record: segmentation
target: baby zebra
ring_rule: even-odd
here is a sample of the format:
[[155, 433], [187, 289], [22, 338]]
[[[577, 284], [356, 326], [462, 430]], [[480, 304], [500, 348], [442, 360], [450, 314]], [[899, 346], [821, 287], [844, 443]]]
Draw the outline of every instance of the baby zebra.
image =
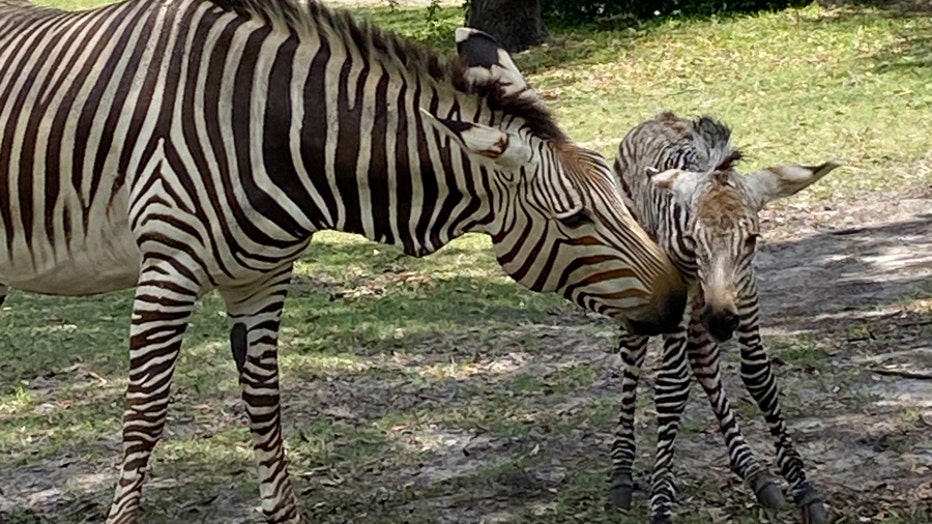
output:
[[[664, 249], [689, 281], [688, 306], [678, 332], [663, 337], [662, 365], [656, 380], [655, 401], [658, 414], [658, 439], [651, 491], [652, 523], [671, 522], [671, 506], [675, 492], [672, 468], [674, 442], [690, 387], [687, 363], [711, 402], [726, 442], [731, 467], [746, 483], [763, 506], [774, 510], [784, 503], [783, 493], [775, 480], [762, 468], [740, 431], [721, 382], [718, 344], [729, 339], [736, 330], [741, 347], [741, 378], [762, 411], [774, 438], [778, 463], [806, 523], [826, 523], [827, 517], [821, 498], [806, 477], [802, 461], [791, 440], [778, 402], [779, 390], [760, 336], [757, 288], [752, 262], [759, 233], [758, 211], [771, 200], [795, 194], [839, 166], [829, 162], [816, 167], [790, 166], [771, 167], [742, 177], [734, 168], [742, 153], [730, 145], [730, 129], [710, 117], [688, 120], [666, 111], [632, 129], [621, 142], [614, 167], [623, 189], [625, 202], [642, 227]], [[624, 364], [621, 413], [612, 448], [611, 494], [614, 505], [629, 509], [633, 487], [632, 466], [635, 455], [634, 420], [636, 389], [645, 355], [648, 337], [623, 333], [618, 347]]]

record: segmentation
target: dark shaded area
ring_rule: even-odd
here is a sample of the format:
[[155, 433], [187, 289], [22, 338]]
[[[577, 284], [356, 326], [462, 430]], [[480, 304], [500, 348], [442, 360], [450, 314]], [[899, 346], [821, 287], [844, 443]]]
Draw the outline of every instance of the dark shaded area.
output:
[[640, 0], [612, 0], [608, 1], [586, 0], [541, 0], [543, 11], [548, 20], [566, 25], [575, 25], [591, 23], [610, 24], [662, 18], [672, 16], [682, 16], [686, 17], [749, 13], [779, 10], [791, 7], [800, 7], [810, 4], [812, 0], [662, 0], [647, 2]]
[[769, 243], [763, 246], [756, 260], [764, 326], [789, 330], [805, 329], [817, 333], [831, 327], [832, 319], [848, 312], [872, 311], [901, 302], [903, 297], [921, 293], [932, 293], [932, 246], [928, 234], [932, 229], [932, 213], [911, 214], [910, 219], [873, 226], [832, 230], [795, 240]]
[[889, 15], [910, 16], [918, 16], [932, 14], [932, 1], [928, 0], [815, 0], [820, 6], [832, 8], [836, 7], [843, 8], [867, 8], [885, 10]]
[[902, 33], [898, 41], [885, 47], [869, 58], [875, 63], [875, 70], [879, 73], [898, 71], [912, 71], [916, 73], [926, 74], [925, 69], [932, 68], [932, 0], [817, 0], [818, 4], [830, 10], [822, 20], [828, 23], [838, 20], [855, 19], [880, 15], [889, 18], [913, 19], [919, 23]]
[[[579, 513], [579, 522], [607, 522], [603, 501], [615, 400], [620, 393], [616, 362], [603, 356], [611, 347], [612, 324], [570, 308], [547, 311], [511, 304], [501, 281], [453, 276], [413, 294], [403, 274], [420, 264], [384, 251], [373, 257], [372, 244], [320, 245], [307, 255], [334, 265], [350, 262], [372, 275], [390, 274], [406, 294], [353, 278], [329, 280], [312, 276], [294, 282], [291, 306], [306, 311], [307, 320], [334, 326], [333, 334], [289, 351], [326, 354], [331, 349], [371, 356], [372, 368], [322, 377], [298, 367], [284, 377], [283, 416], [301, 508], [317, 522], [481, 522], [498, 509], [514, 517], [506, 522], [535, 522], [535, 507], [557, 503]], [[764, 328], [781, 332], [764, 337], [778, 366], [787, 418], [819, 489], [834, 509], [853, 508], [846, 517], [869, 519], [892, 508], [904, 513], [929, 511], [928, 480], [921, 472], [904, 469], [903, 454], [924, 452], [925, 419], [906, 420], [905, 402], [886, 391], [897, 391], [904, 379], [872, 376], [874, 366], [932, 343], [932, 319], [925, 313], [904, 311], [897, 305], [914, 294], [932, 293], [932, 217], [925, 202], [884, 206], [886, 224], [864, 219], [861, 226], [832, 230], [832, 219], [819, 220], [821, 232], [765, 245], [759, 257]], [[212, 522], [229, 521], [259, 523], [254, 467], [250, 460], [187, 453], [169, 458], [164, 444], [155, 451], [154, 481], [146, 485], [144, 508], [147, 522]], [[112, 496], [113, 469], [102, 482], [81, 489], [63, 485], [59, 479], [95, 472], [83, 455], [91, 445], [106, 449], [105, 456], [119, 455], [114, 434], [77, 439], [28, 465], [4, 462], [4, 478], [31, 479], [16, 490], [36, 493], [60, 488], [60, 499], [24, 503], [12, 486], [0, 485], [17, 505], [0, 514], [0, 523], [102, 521]], [[695, 390], [677, 443], [676, 474], [682, 494], [678, 513], [715, 510], [729, 522], [756, 522], [752, 496], [729, 471], [721, 436], [702, 394]], [[764, 463], [773, 464], [771, 438], [741, 384], [733, 351], [726, 351], [723, 374], [747, 439]], [[414, 318], [438, 325], [387, 343], [350, 322], [366, 310], [392, 324]], [[181, 369], [204, 387], [203, 395], [181, 390], [174, 406], [229, 401], [210, 387], [218, 369]], [[485, 372], [459, 377], [419, 377], [419, 366], [453, 361], [477, 363]], [[213, 438], [214, 429], [192, 420], [170, 420], [167, 431], [189, 438]], [[648, 408], [639, 413], [638, 449], [651, 456], [655, 431]], [[383, 431], [377, 421], [419, 412], [433, 424]], [[431, 431], [443, 442], [417, 452], [416, 461], [396, 459]], [[809, 336], [825, 347], [797, 356], [789, 345]], [[646, 521], [647, 494], [638, 491], [632, 521]], [[395, 346], [408, 359], [400, 369], [381, 361]], [[241, 407], [237, 404], [222, 422], [246, 428]], [[641, 460], [635, 471], [642, 486], [648, 484], [650, 461]], [[327, 449], [319, 455], [302, 443], [325, 436]], [[210, 336], [222, 341], [225, 321], [213, 318]], [[652, 373], [645, 374], [643, 398], [648, 399]], [[50, 453], [40, 442], [29, 444], [42, 457]], [[448, 297], [449, 306], [426, 299], [433, 294]], [[79, 398], [71, 410], [101, 399]], [[575, 365], [589, 372], [570, 380]], [[453, 247], [433, 256], [460, 256]], [[879, 394], [887, 404], [858, 396]], [[121, 353], [123, 348], [100, 347], [99, 351]], [[454, 328], [441, 323], [451, 317], [459, 322]], [[851, 217], [855, 209], [842, 209], [838, 214]]]
[[926, 70], [932, 68], [932, 25], [919, 32], [904, 35], [901, 40], [892, 45], [886, 47], [872, 57], [876, 64], [876, 72], [881, 73], [893, 71], [907, 71], [911, 70], [917, 73], [928, 74]]
[[492, 35], [510, 52], [519, 52], [544, 42], [550, 36], [542, 16], [540, 0], [471, 0], [467, 5], [465, 26], [482, 30]]

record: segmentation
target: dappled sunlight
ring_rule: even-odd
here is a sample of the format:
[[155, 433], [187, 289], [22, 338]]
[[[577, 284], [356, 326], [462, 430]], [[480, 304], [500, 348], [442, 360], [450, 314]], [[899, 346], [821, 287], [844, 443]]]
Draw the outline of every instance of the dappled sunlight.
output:
[[116, 401], [123, 398], [114, 396], [112, 402], [86, 403], [73, 403], [67, 400], [37, 403], [15, 414], [4, 415], [0, 421], [0, 450], [6, 458], [22, 458], [37, 454], [42, 455], [53, 454], [63, 449], [79, 449], [81, 445], [98, 442], [105, 434], [107, 439], [118, 438], [122, 410]]
[[280, 357], [283, 369], [302, 377], [312, 377], [317, 380], [331, 378], [347, 378], [353, 375], [360, 375], [392, 377], [402, 381], [409, 376], [415, 376], [427, 381], [466, 379], [477, 376], [491, 376], [513, 372], [521, 367], [531, 356], [527, 354], [508, 353], [490, 361], [476, 362], [458, 360], [457, 355], [450, 355], [448, 362], [424, 362], [424, 356], [414, 352], [394, 353], [362, 357], [353, 353], [314, 355], [287, 353]]
[[70, 476], [66, 479], [63, 491], [67, 492], [88, 493], [95, 493], [101, 491], [108, 491], [112, 489], [114, 480], [115, 480], [117, 471], [113, 470], [105, 473], [101, 472], [93, 473], [81, 473]]
[[932, 287], [932, 220], [928, 213], [928, 200], [903, 199], [894, 203], [879, 202], [812, 210], [798, 224], [776, 225], [775, 230], [767, 232], [768, 241], [756, 256], [764, 328], [795, 333], [814, 332], [829, 326], [855, 322], [870, 322], [902, 313], [912, 299], [921, 299]]
[[200, 462], [249, 468], [253, 466], [254, 455], [248, 427], [244, 420], [223, 420], [213, 416], [210, 420], [213, 430], [201, 435], [190, 433], [180, 435], [171, 431], [173, 425], [170, 422], [166, 430], [167, 435], [160, 440], [157, 453], [152, 456], [159, 463], [174, 462], [180, 464], [188, 464]]
[[788, 199], [795, 202], [838, 200], [871, 191], [896, 192], [908, 187], [926, 187], [932, 180], [932, 170], [921, 168], [931, 160], [924, 124], [932, 100], [924, 78], [905, 68], [892, 69], [882, 75], [877, 73], [875, 56], [904, 39], [902, 35], [932, 30], [927, 18], [903, 20], [880, 12], [825, 22], [825, 9], [814, 5], [801, 9], [726, 20], [671, 20], [657, 27], [609, 32], [578, 31], [564, 35], [566, 39], [544, 51], [515, 58], [520, 67], [528, 67], [530, 81], [555, 107], [556, 114], [580, 142], [613, 157], [625, 130], [667, 108], [683, 114], [715, 114], [732, 126], [735, 142], [747, 153], [746, 170], [781, 162], [815, 162], [834, 157], [845, 163], [845, 168], [807, 191]]

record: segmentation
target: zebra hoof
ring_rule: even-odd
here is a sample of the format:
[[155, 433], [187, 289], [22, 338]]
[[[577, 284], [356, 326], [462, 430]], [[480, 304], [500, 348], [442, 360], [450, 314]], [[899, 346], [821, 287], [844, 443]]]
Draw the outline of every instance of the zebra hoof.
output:
[[610, 489], [610, 497], [612, 505], [619, 509], [628, 510], [631, 508], [633, 495], [633, 485], [613, 485]]
[[758, 473], [749, 478], [747, 484], [755, 494], [758, 502], [765, 508], [771, 510], [779, 510], [785, 503], [785, 498], [782, 490], [774, 479], [762, 473]]
[[650, 524], [672, 524], [672, 517], [669, 515], [653, 515], [650, 521]]
[[828, 515], [825, 507], [821, 500], [817, 500], [810, 503], [802, 508], [802, 516], [804, 524], [828, 524]]
[[795, 497], [797, 506], [801, 507], [802, 517], [803, 524], [828, 524], [828, 514], [823, 502], [815, 490], [809, 485], [805, 490]]
[[780, 509], [785, 503], [785, 498], [781, 489], [776, 482], [768, 481], [756, 493], [756, 497], [759, 503], [764, 507], [768, 509], [775, 510]]

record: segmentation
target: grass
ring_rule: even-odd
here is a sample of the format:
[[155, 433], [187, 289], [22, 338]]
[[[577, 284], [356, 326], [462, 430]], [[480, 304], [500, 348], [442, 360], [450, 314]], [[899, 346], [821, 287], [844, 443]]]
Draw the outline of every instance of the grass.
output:
[[[281, 361], [286, 429], [292, 471], [303, 507], [320, 522], [458, 522], [609, 523], [646, 521], [644, 493], [628, 518], [603, 508], [608, 446], [617, 408], [617, 367], [603, 352], [611, 347], [614, 327], [584, 315], [557, 297], [530, 293], [505, 278], [490, 253], [488, 239], [468, 234], [429, 258], [416, 259], [346, 234], [319, 234], [298, 267], [283, 321]], [[824, 204], [880, 193], [894, 195], [932, 185], [932, 159], [926, 123], [932, 120], [928, 50], [920, 40], [932, 30], [929, 18], [896, 16], [875, 10], [826, 10], [815, 6], [772, 14], [704, 20], [670, 20], [618, 31], [556, 30], [551, 45], [514, 57], [573, 138], [610, 155], [625, 129], [663, 109], [718, 115], [732, 126], [736, 141], [747, 146], [751, 166], [841, 158], [849, 165], [790, 202]], [[78, 300], [13, 292], [0, 315], [0, 515], [2, 522], [75, 522], [107, 511], [117, 461], [131, 291]], [[167, 434], [153, 457], [153, 477], [146, 487], [145, 522], [225, 522], [255, 517], [256, 490], [251, 451], [219, 298], [205, 297], [190, 326], [177, 371]], [[761, 522], [749, 494], [728, 475], [717, 428], [696, 388], [679, 443], [681, 501], [677, 523]], [[825, 364], [834, 341], [823, 335], [775, 337], [772, 348], [790, 365], [780, 373], [792, 384], [793, 416], [819, 416], [818, 406], [833, 402], [834, 369]], [[363, 9], [360, 14], [444, 50], [452, 48], [452, 30], [463, 18], [459, 8], [441, 8], [434, 23], [425, 25], [423, 10]], [[861, 497], [862, 510], [842, 512], [841, 522], [927, 523], [921, 499], [902, 493], [896, 504], [874, 495]], [[639, 395], [639, 476], [649, 468], [652, 444], [650, 396]], [[770, 460], [765, 431], [747, 397], [734, 403], [763, 460]], [[930, 314], [926, 292], [901, 303], [923, 319]], [[912, 408], [897, 416], [918, 431], [923, 417]], [[71, 10], [105, 2], [42, 0]], [[830, 499], [838, 511], [852, 495], [838, 487]], [[741, 398], [731, 351], [729, 392]], [[20, 502], [50, 489], [61, 491], [44, 502]], [[883, 351], [898, 341], [872, 342], [871, 351]], [[806, 392], [816, 392], [818, 403], [804, 404]], [[833, 476], [823, 473], [818, 479], [826, 486]]]
[[[732, 128], [734, 140], [748, 153], [747, 170], [783, 163], [815, 163], [834, 158], [845, 162], [845, 168], [796, 197], [796, 201], [833, 201], [856, 197], [867, 192], [898, 193], [909, 188], [927, 189], [932, 182], [932, 150], [928, 146], [928, 120], [932, 115], [932, 92], [927, 87], [932, 70], [932, 18], [926, 16], [904, 17], [877, 10], [828, 10], [815, 6], [750, 16], [689, 20], [676, 19], [613, 31], [586, 29], [556, 31], [552, 44], [517, 55], [514, 60], [549, 104], [574, 139], [612, 157], [624, 132], [642, 120], [666, 109], [689, 115], [716, 114]], [[395, 16], [381, 11], [367, 13], [379, 23], [414, 35], [442, 50], [450, 49], [449, 34], [463, 20], [457, 8], [442, 9], [430, 34], [416, 29], [421, 10], [409, 10]]]

